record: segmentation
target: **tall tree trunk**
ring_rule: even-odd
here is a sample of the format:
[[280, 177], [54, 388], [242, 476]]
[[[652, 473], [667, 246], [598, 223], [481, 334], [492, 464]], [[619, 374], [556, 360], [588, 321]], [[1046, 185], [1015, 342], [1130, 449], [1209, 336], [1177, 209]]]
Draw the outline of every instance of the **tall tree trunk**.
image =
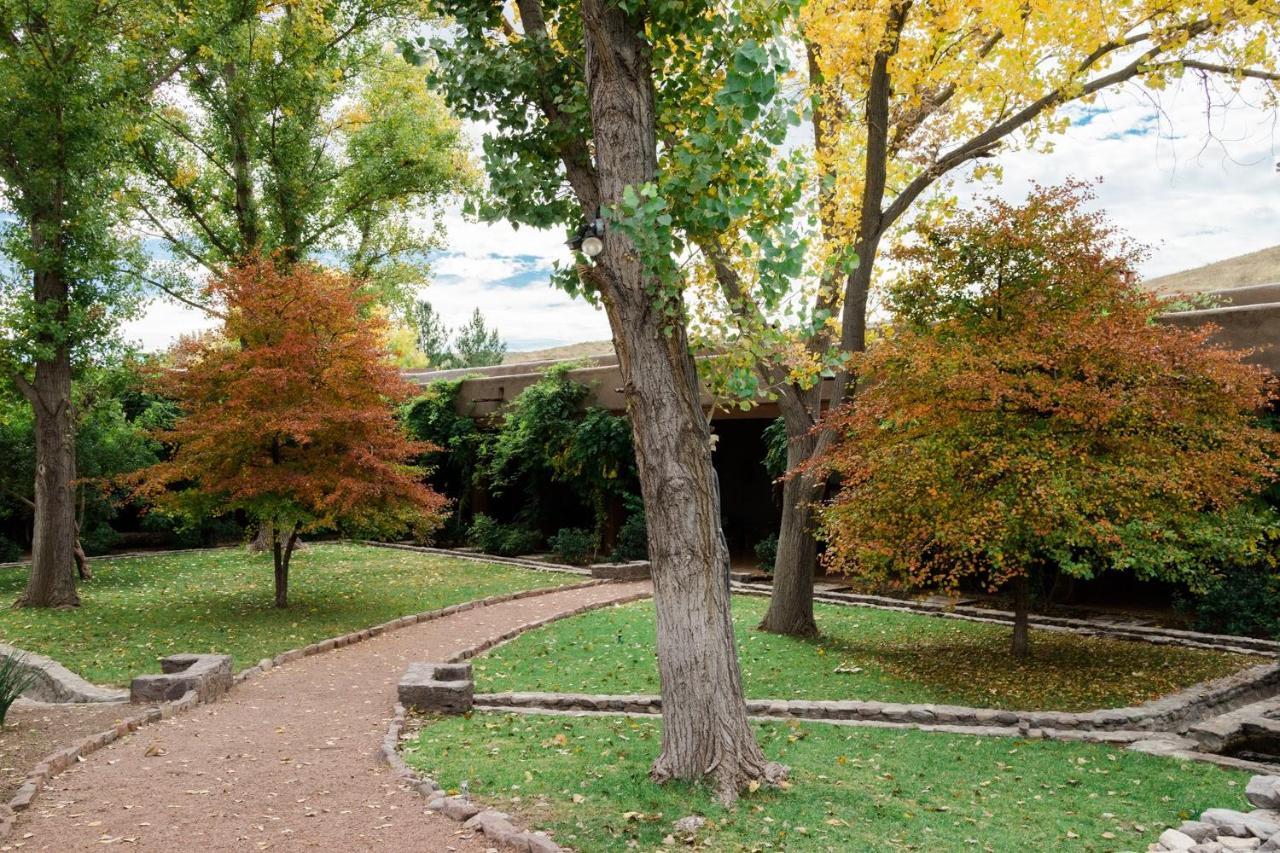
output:
[[1027, 659], [1030, 653], [1029, 642], [1029, 625], [1030, 585], [1028, 577], [1024, 574], [1019, 576], [1012, 581], [1014, 597], [1013, 605], [1014, 609], [1014, 615], [1011, 650], [1013, 656], [1018, 659]]
[[826, 480], [810, 472], [797, 473], [797, 469], [812, 457], [819, 437], [809, 429], [794, 435], [788, 422], [787, 468], [792, 474], [784, 481], [783, 488], [780, 529], [769, 606], [760, 625], [761, 630], [800, 637], [815, 636], [818, 630], [814, 616], [813, 595], [817, 545], [813, 525], [813, 504], [821, 498]]
[[250, 150], [251, 146], [248, 96], [238, 78], [238, 68], [234, 60], [224, 63], [223, 73], [227, 94], [227, 110], [228, 126], [232, 149], [232, 173], [234, 189], [233, 207], [240, 244], [237, 248], [239, 252], [246, 255], [256, 250], [260, 241], [258, 213], [254, 191]]
[[[77, 538], [75, 488], [76, 471], [71, 353], [65, 334], [70, 312], [70, 287], [64, 273], [63, 195], [61, 181], [55, 181], [47, 208], [31, 216], [30, 239], [38, 264], [32, 278], [34, 300], [44, 325], [36, 335], [43, 354], [35, 360], [33, 383], [19, 376], [18, 386], [33, 408], [36, 450], [32, 567], [27, 587], [17, 603], [22, 606], [39, 607], [79, 606], [75, 585], [74, 552]], [[56, 112], [51, 120], [60, 128], [61, 114]]]
[[[840, 349], [847, 354], [865, 350], [867, 305], [875, 259], [882, 233], [890, 225], [881, 214], [886, 182], [888, 106], [891, 89], [887, 69], [905, 14], [905, 5], [896, 2], [889, 23], [889, 41], [876, 55], [866, 113], [869, 130], [866, 170], [858, 232], [853, 246], [860, 263], [844, 280]], [[779, 544], [769, 608], [760, 626], [763, 630], [797, 636], [811, 636], [817, 633], [812, 600], [817, 546], [813, 524], [813, 505], [825, 496], [825, 477], [793, 473], [784, 488]], [[815, 429], [823, 413], [822, 383], [809, 392], [784, 386], [780, 399], [788, 435], [788, 468], [791, 473], [826, 451], [835, 438], [829, 429]], [[830, 143], [835, 126], [849, 119], [839, 100], [828, 101], [819, 88], [812, 119], [818, 170], [819, 217], [823, 241], [843, 240], [835, 219], [836, 201], [829, 177]], [[852, 394], [856, 383], [847, 370], [837, 370], [830, 405], [838, 405]], [[837, 280], [830, 280], [819, 291], [815, 311], [836, 309]], [[817, 45], [805, 39], [810, 83], [821, 86], [821, 73]], [[809, 341], [810, 352], [823, 353], [832, 342], [824, 333]]]
[[[19, 606], [40, 607], [78, 606], [80, 602], [75, 587], [76, 508], [74, 483], [76, 475], [70, 346], [54, 337], [46, 335], [50, 356], [35, 360], [34, 382], [20, 381], [20, 387], [34, 411], [36, 461], [32, 565], [27, 587], [18, 601]], [[39, 271], [34, 276], [35, 301], [42, 306], [51, 305], [58, 324], [66, 323], [68, 287], [64, 278], [56, 271]], [[33, 241], [38, 248], [47, 246], [41, 225], [33, 226]]]
[[[651, 770], [653, 780], [710, 780], [723, 801], [730, 802], [753, 780], [778, 781], [786, 769], [766, 761], [748, 721], [730, 612], [728, 550], [720, 526], [719, 497], [712, 466], [709, 428], [701, 406], [700, 388], [682, 321], [672, 322], [667, 309], [680, 316], [680, 297], [652, 279], [631, 241], [615, 229], [605, 240], [604, 252], [584, 274], [600, 291], [610, 320], [636, 446], [638, 470], [647, 513], [657, 627], [657, 647], [663, 706], [662, 749]], [[628, 15], [611, 0], [582, 0], [587, 78], [597, 163], [599, 204], [619, 205], [625, 187], [637, 187], [655, 178], [657, 157], [651, 59], [641, 15]]]

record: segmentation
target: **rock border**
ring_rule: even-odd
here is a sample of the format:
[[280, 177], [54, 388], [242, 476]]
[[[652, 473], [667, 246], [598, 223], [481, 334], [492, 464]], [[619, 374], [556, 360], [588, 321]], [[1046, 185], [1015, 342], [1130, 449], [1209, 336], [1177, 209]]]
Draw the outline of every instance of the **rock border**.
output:
[[1230, 851], [1253, 850], [1268, 853], [1280, 850], [1280, 785], [1280, 775], [1254, 775], [1246, 786], [1245, 795], [1253, 810], [1247, 813], [1225, 808], [1211, 808], [1204, 811], [1198, 820], [1186, 820], [1179, 827], [1167, 829], [1146, 848], [1151, 853], [1163, 851], [1187, 851], [1191, 853], [1226, 853]]
[[[113, 728], [88, 737], [76, 744], [54, 752], [39, 762], [7, 805], [0, 805], [0, 841], [6, 839], [13, 830], [18, 814], [28, 808], [48, 781], [79, 760], [148, 724], [162, 720], [201, 704], [196, 691], [188, 691], [181, 698], [160, 704], [140, 714], [127, 718]], [[275, 666], [366, 640], [384, 633], [418, 623], [431, 621], [479, 607], [530, 597], [603, 585], [612, 582], [603, 580], [589, 580], [581, 583], [550, 587], [543, 587], [487, 597], [402, 617], [364, 629], [284, 652], [237, 673], [233, 678], [232, 688], [267, 671]]]
[[[1158, 645], [1172, 645], [1270, 657], [1280, 656], [1280, 641], [1232, 635], [1212, 634], [1164, 627], [1030, 614], [1030, 626], [1038, 629], [1145, 642]], [[815, 601], [832, 605], [863, 607], [993, 624], [1012, 624], [1014, 616], [1013, 612], [959, 604], [955, 605], [871, 595], [833, 592], [816, 592]], [[765, 598], [772, 593], [768, 585], [733, 581], [731, 585], [732, 591]]]
[[[1159, 645], [1167, 644], [1268, 657], [1280, 657], [1280, 642], [1241, 636], [1214, 634], [1164, 627], [1030, 614], [1030, 625], [1035, 628], [1146, 642]], [[956, 605], [855, 593], [816, 592], [815, 601], [840, 606], [854, 606], [997, 624], [1012, 624], [1013, 612], [968, 605]], [[590, 569], [518, 557], [500, 557], [453, 549], [369, 540], [354, 540], [359, 544], [420, 552], [471, 560], [514, 565], [537, 570], [589, 575]], [[763, 584], [731, 581], [732, 592], [766, 598], [771, 593], [771, 587]]]
[[353, 540], [356, 544], [416, 552], [486, 563], [516, 566], [537, 571], [571, 574], [590, 577], [591, 569], [547, 561], [537, 560], [525, 557], [506, 557], [456, 549], [449, 549], [395, 542], [382, 542], [374, 540]]
[[[747, 699], [747, 709], [750, 716], [822, 722], [836, 720], [892, 723], [957, 725], [971, 728], [1014, 727], [1024, 731], [1037, 730], [1097, 732], [1171, 732], [1187, 724], [1245, 706], [1280, 693], [1280, 664], [1261, 665], [1199, 684], [1135, 707], [1097, 710], [1078, 713], [1054, 711], [1018, 711], [937, 704], [918, 704], [855, 700], [813, 700]], [[612, 695], [529, 692], [475, 694], [475, 705], [487, 707], [646, 714], [661, 714], [661, 697], [654, 695]]]
[[127, 690], [103, 687], [92, 683], [75, 673], [53, 658], [0, 643], [0, 657], [22, 657], [21, 665], [35, 676], [35, 684], [22, 695], [37, 701], [59, 704], [126, 702], [130, 696]]
[[6, 805], [0, 806], [0, 841], [6, 839], [13, 831], [18, 814], [28, 809], [39, 793], [49, 781], [74, 764], [117, 740], [149, 724], [157, 722], [189, 710], [199, 704], [199, 696], [193, 691], [189, 691], [179, 699], [162, 703], [134, 716], [126, 718], [111, 728], [85, 738], [75, 744], [49, 754], [39, 762]]
[[[442, 788], [434, 779], [421, 775], [406, 763], [399, 752], [399, 743], [405, 728], [406, 710], [398, 701], [378, 755], [402, 783], [428, 799], [427, 808], [464, 824], [467, 828], [483, 832], [493, 843], [505, 845], [521, 853], [564, 853], [564, 849], [542, 832], [521, 831], [510, 822], [510, 815], [491, 809], [482, 809], [465, 797], [444, 795]], [[446, 658], [445, 663], [459, 663], [481, 654], [526, 632], [591, 611], [616, 606], [651, 597], [652, 592], [642, 591], [610, 601], [588, 604], [518, 626], [498, 637], [491, 638], [464, 649]], [[573, 587], [607, 584], [615, 581], [599, 580]]]
[[438, 609], [404, 616], [364, 629], [351, 632], [280, 653], [272, 658], [264, 658], [259, 663], [236, 674], [233, 680], [237, 685], [249, 679], [258, 677], [276, 666], [360, 642], [385, 633], [423, 622], [428, 622], [473, 609], [558, 592], [578, 590], [613, 583], [612, 581], [594, 579], [581, 582], [553, 587], [543, 587], [496, 595], [448, 606]]

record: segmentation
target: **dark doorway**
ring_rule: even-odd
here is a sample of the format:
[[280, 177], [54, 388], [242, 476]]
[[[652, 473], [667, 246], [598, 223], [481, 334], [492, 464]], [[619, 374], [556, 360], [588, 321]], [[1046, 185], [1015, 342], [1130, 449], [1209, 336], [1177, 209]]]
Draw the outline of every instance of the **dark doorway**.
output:
[[759, 541], [777, 533], [780, 522], [780, 509], [773, 484], [763, 464], [766, 448], [763, 433], [770, 420], [765, 418], [733, 418], [713, 421], [713, 432], [717, 437], [713, 459], [720, 483], [722, 522], [731, 555], [735, 563], [755, 561], [754, 548]]

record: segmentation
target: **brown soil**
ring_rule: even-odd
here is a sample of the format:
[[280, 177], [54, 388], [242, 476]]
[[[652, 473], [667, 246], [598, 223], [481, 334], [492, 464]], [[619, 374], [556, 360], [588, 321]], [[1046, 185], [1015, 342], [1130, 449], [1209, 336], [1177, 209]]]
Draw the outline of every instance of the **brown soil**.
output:
[[0, 736], [0, 802], [7, 802], [38, 763], [51, 753], [79, 742], [87, 737], [111, 728], [122, 719], [145, 712], [145, 707], [126, 704], [48, 704], [20, 701], [10, 709]]

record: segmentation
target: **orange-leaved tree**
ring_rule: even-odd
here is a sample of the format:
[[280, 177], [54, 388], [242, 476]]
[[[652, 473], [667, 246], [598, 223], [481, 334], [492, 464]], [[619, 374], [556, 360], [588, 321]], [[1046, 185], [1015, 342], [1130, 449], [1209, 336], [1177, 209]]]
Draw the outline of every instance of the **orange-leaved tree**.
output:
[[410, 389], [385, 354], [386, 323], [354, 279], [305, 263], [285, 265], [271, 258], [251, 258], [211, 281], [208, 294], [220, 307], [224, 326], [216, 333], [184, 339], [172, 350], [172, 363], [154, 376], [158, 389], [178, 401], [182, 414], [173, 427], [156, 436], [172, 448], [171, 459], [139, 472], [134, 481], [138, 492], [162, 510], [178, 513], [242, 511], [272, 530], [276, 607], [287, 607], [289, 562], [300, 531], [337, 527], [365, 532], [430, 531], [443, 520], [446, 499], [425, 485], [410, 461], [431, 448], [406, 436], [394, 413], [394, 404], [407, 398]]
[[1214, 557], [1241, 553], [1273, 518], [1247, 500], [1277, 473], [1277, 434], [1259, 425], [1257, 415], [1269, 400], [1263, 373], [1232, 350], [1209, 344], [1211, 329], [1181, 330], [1154, 322], [1161, 305], [1135, 285], [1138, 251], [1082, 205], [1092, 197], [1084, 185], [1035, 190], [1021, 207], [994, 200], [939, 227], [922, 226], [916, 242], [896, 253], [904, 271], [894, 293], [893, 332], [859, 359], [857, 370], [869, 380], [856, 399], [830, 417], [840, 438], [826, 460], [841, 477], [841, 487], [821, 513], [832, 568], [924, 586], [953, 587], [966, 580], [1012, 589], [1015, 605], [1014, 656], [1026, 656], [1030, 578], [1051, 570], [1082, 578], [1114, 570], [1196, 586], [1208, 581]]

